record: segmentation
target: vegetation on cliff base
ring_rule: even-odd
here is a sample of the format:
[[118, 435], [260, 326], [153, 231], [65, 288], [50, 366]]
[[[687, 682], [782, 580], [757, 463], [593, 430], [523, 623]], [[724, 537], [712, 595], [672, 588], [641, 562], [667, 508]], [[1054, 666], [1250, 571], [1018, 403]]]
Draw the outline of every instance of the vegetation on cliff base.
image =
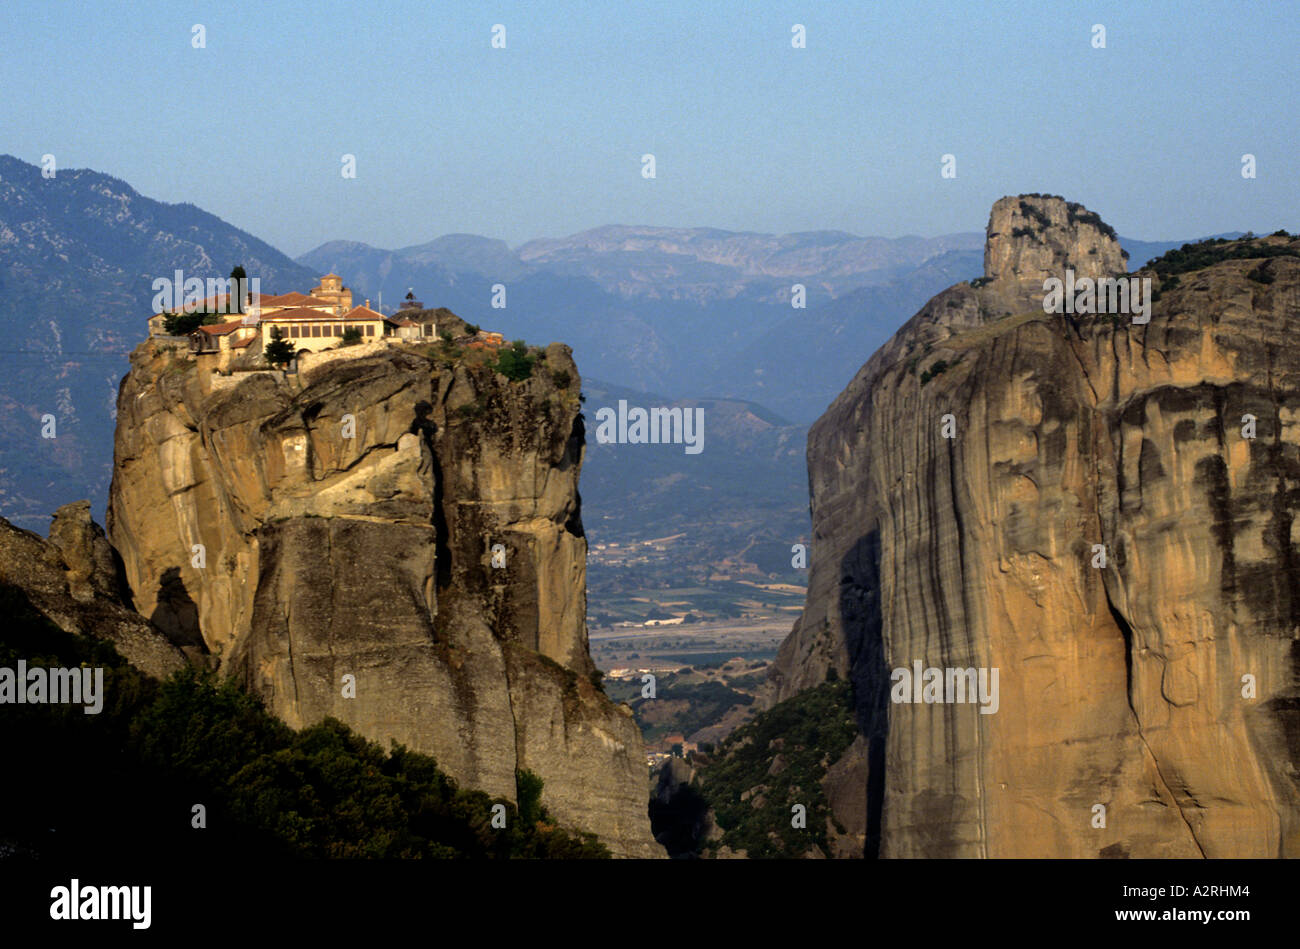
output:
[[738, 706], [745, 707], [753, 704], [754, 697], [718, 679], [707, 679], [693, 671], [662, 674], [657, 680], [655, 699], [642, 696], [643, 684], [636, 678], [616, 683], [619, 688], [611, 690], [611, 697], [630, 704], [644, 739], [651, 744], [677, 732], [686, 736], [722, 720], [729, 711]]
[[[857, 735], [849, 684], [839, 681], [829, 681], [774, 706], [731, 734], [720, 746], [717, 759], [702, 769], [699, 791], [711, 806], [723, 836], [709, 846], [744, 850], [750, 858], [801, 857], [814, 845], [827, 852], [826, 825], [831, 813], [821, 784], [828, 768], [841, 757]], [[798, 803], [806, 807], [806, 828], [792, 827], [792, 807]]]
[[[0, 609], [9, 620], [0, 630], [0, 666], [14, 668], [21, 658], [31, 667], [104, 667], [104, 706], [100, 715], [86, 715], [81, 705], [6, 705], [0, 720], [0, 743], [11, 766], [9, 779], [0, 783], [0, 844], [47, 859], [90, 852], [190, 859], [325, 858], [589, 858], [609, 855], [593, 835], [575, 835], [555, 825], [541, 806], [542, 779], [523, 771], [518, 776], [519, 807], [477, 791], [462, 789], [431, 758], [396, 745], [387, 753], [333, 718], [299, 731], [288, 728], [231, 680], [186, 668], [160, 683], [137, 672], [106, 643], [64, 633], [35, 611], [18, 588], [0, 585]], [[506, 828], [492, 827], [494, 804], [505, 806]], [[195, 804], [205, 807], [206, 829], [193, 827]]]

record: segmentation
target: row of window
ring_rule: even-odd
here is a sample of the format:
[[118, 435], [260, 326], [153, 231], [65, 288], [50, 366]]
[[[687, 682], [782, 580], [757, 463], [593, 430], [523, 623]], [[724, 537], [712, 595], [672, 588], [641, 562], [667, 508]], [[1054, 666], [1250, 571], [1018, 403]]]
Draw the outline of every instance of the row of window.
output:
[[373, 337], [375, 333], [375, 323], [359, 324], [310, 324], [304, 325], [292, 324], [287, 327], [281, 327], [282, 330], [287, 329], [287, 338], [324, 337], [341, 337], [346, 330], [353, 329], [361, 331], [363, 335]]

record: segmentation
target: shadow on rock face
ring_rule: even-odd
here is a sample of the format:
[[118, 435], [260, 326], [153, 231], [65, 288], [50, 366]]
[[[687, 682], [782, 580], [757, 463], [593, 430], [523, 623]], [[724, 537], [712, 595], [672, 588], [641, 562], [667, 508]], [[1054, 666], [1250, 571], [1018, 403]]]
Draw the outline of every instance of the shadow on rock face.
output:
[[878, 856], [881, 845], [886, 749], [889, 726], [889, 691], [890, 675], [882, 636], [883, 624], [879, 599], [881, 538], [877, 528], [864, 536], [847, 552], [841, 564], [840, 608], [850, 665], [849, 675], [853, 686], [859, 730], [868, 740], [867, 831], [864, 856], [871, 859]]
[[200, 633], [197, 604], [190, 595], [177, 567], [169, 567], [162, 573], [156, 597], [157, 604], [150, 619], [167, 637], [172, 643], [180, 648], [190, 657], [206, 655], [208, 651]]
[[432, 463], [433, 489], [432, 507], [435, 536], [436, 585], [439, 590], [444, 590], [451, 584], [451, 552], [448, 540], [448, 521], [443, 506], [443, 491], [444, 479], [436, 439], [438, 426], [432, 419], [433, 406], [429, 401], [419, 400], [414, 407], [414, 416], [408, 429], [409, 433], [418, 435], [429, 450]]

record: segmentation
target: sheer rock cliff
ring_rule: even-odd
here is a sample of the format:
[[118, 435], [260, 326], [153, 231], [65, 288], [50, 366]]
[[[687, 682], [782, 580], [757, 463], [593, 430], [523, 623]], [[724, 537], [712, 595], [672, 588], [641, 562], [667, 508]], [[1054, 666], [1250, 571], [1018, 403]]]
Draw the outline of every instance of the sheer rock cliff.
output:
[[585, 448], [576, 371], [568, 348], [554, 343], [529, 379], [513, 382], [484, 365], [423, 349], [364, 346], [301, 357], [298, 373], [238, 372], [225, 376], [200, 372], [189, 354], [151, 340], [138, 347], [120, 391], [108, 528], [139, 609], [170, 636], [240, 678], [289, 724], [298, 728], [332, 715], [385, 746], [390, 739], [434, 756], [444, 770], [466, 785], [514, 800], [517, 769], [528, 769], [544, 779], [543, 803], [561, 824], [596, 833], [617, 856], [662, 856], [649, 834], [643, 744], [629, 709], [614, 704], [594, 685], [586, 635], [585, 555], [577, 482]]
[[[808, 445], [813, 536], [807, 606], [773, 665], [769, 703], [826, 680], [830, 668], [853, 681], [861, 737], [835, 767], [831, 801], [846, 831], [836, 851], [887, 857], [1273, 857], [1300, 855], [1300, 548], [1293, 528], [1300, 482], [1300, 258], [1272, 254], [1300, 252], [1300, 241], [1282, 235], [1244, 242], [1173, 281], [1143, 270], [1159, 295], [1145, 324], [1127, 315], [1045, 314], [1043, 279], [1123, 274], [1122, 251], [1097, 215], [1053, 197], [1021, 196], [998, 200], [989, 221], [984, 279], [940, 293], [868, 361], [811, 430]], [[924, 667], [1000, 670], [997, 712], [981, 714], [979, 702], [893, 702], [891, 672]]]

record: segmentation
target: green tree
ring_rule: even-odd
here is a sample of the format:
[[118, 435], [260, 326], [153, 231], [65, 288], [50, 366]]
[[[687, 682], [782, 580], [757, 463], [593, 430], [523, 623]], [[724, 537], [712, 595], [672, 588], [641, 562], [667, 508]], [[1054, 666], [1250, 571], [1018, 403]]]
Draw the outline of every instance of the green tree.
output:
[[197, 310], [193, 312], [167, 312], [163, 313], [164, 331], [167, 335], [178, 336], [187, 336], [203, 325], [212, 325], [226, 321], [227, 317], [223, 315], [210, 313], [204, 310]]
[[202, 315], [197, 313], [169, 312], [163, 312], [163, 319], [164, 332], [171, 336], [187, 336], [199, 327], [202, 322]]
[[242, 293], [239, 293], [239, 288], [243, 285], [234, 281], [242, 281], [247, 279], [247, 275], [245, 270], [242, 265], [235, 265], [231, 272], [230, 276], [232, 283], [232, 294], [234, 297], [234, 308], [228, 308], [231, 312], [240, 313], [245, 312], [245, 306], [247, 302]]
[[526, 829], [545, 817], [541, 804], [541, 795], [544, 784], [543, 779], [529, 770], [522, 769], [516, 771], [517, 799], [520, 819]]
[[512, 381], [520, 381], [530, 377], [537, 357], [528, 355], [526, 343], [522, 340], [515, 340], [509, 348], [503, 348], [498, 355], [495, 366], [496, 370]]
[[279, 328], [272, 328], [272, 340], [266, 346], [264, 352], [265, 359], [270, 365], [284, 367], [294, 358], [296, 350], [292, 343], [288, 342]]
[[358, 344], [362, 342], [363, 336], [362, 331], [357, 327], [350, 327], [345, 330], [341, 339], [340, 346], [349, 346]]

